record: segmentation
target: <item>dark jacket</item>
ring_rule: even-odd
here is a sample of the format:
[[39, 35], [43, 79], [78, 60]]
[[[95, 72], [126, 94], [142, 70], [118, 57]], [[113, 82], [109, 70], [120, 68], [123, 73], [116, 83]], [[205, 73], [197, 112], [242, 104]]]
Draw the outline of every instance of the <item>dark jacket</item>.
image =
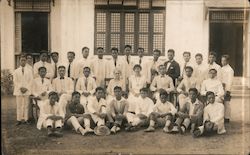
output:
[[174, 85], [175, 83], [175, 79], [177, 79], [180, 75], [180, 67], [178, 63], [174, 60], [172, 62], [168, 61], [163, 64], [167, 67], [168, 63], [171, 63], [168, 69], [167, 68], [167, 73], [166, 71], [167, 75], [168, 75], [173, 79]]

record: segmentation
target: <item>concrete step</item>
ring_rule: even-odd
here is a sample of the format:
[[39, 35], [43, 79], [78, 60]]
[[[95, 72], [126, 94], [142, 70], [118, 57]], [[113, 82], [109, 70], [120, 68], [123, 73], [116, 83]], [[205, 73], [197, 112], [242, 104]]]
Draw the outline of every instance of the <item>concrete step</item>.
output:
[[246, 87], [248, 86], [238, 85], [233, 85], [231, 89], [232, 90], [250, 90], [250, 88]]

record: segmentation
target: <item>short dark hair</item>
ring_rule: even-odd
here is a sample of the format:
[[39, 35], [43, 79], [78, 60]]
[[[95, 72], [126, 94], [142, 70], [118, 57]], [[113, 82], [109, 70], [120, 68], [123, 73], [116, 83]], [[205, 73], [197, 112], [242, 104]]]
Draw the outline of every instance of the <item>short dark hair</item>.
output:
[[73, 54], [75, 57], [75, 52], [73, 51], [68, 51], [67, 54]]
[[164, 96], [168, 97], [169, 93], [168, 95], [167, 91], [163, 90], [160, 91], [160, 96]]
[[189, 69], [193, 72], [193, 68], [190, 66], [186, 66], [185, 68], [185, 72], [188, 68]]
[[111, 51], [117, 51], [118, 53], [118, 48], [114, 47], [113, 48], [112, 46]]
[[140, 47], [136, 50], [139, 51], [137, 50], [142, 50], [144, 53], [144, 48]]
[[187, 55], [191, 56], [191, 53], [187, 51], [185, 51], [184, 50], [183, 55], [185, 54], [189, 54]]
[[141, 91], [144, 92], [148, 92], [148, 88], [144, 87], [140, 89], [140, 93]]
[[207, 99], [208, 95], [214, 95], [215, 97], [215, 93], [211, 91], [209, 91], [206, 93], [206, 97]]
[[209, 72], [214, 70], [217, 74], [217, 70], [213, 68], [209, 70]]
[[213, 51], [211, 51], [210, 50], [209, 55], [213, 55], [213, 56], [217, 57], [217, 53]]
[[198, 90], [195, 88], [191, 88], [187, 91], [191, 92], [192, 91], [196, 93], [194, 94], [198, 94]]
[[44, 50], [41, 50], [40, 53], [40, 57], [42, 54], [46, 54], [48, 57], [48, 51]]
[[86, 66], [83, 68], [83, 70], [88, 69], [91, 71], [90, 67]]
[[59, 53], [57, 52], [52, 52], [51, 55], [56, 54], [58, 57]]
[[199, 57], [203, 58], [203, 55], [201, 53], [197, 53], [195, 56], [195, 57]]
[[98, 49], [103, 50], [105, 49], [102, 47], [97, 47], [96, 51], [97, 50], [100, 50]]
[[153, 53], [157, 52], [157, 53], [161, 54], [161, 51], [159, 49], [155, 49], [153, 52]]
[[20, 57], [20, 59], [27, 59], [27, 55], [23, 54], [21, 54]]
[[128, 47], [128, 48], [132, 49], [132, 46], [130, 45], [126, 45], [125, 44], [124, 49]]
[[58, 69], [62, 68], [66, 69], [66, 67], [62, 65], [61, 65], [57, 67], [59, 68]]
[[175, 53], [174, 49], [170, 49], [169, 48], [168, 53], [172, 53], [175, 54]]
[[27, 53], [26, 55], [26, 59], [29, 55], [30, 56], [33, 58], [33, 55], [31, 53]]
[[221, 56], [223, 57], [221, 58], [225, 58], [228, 62], [230, 58], [230, 56], [226, 54]]
[[54, 91], [51, 91], [48, 95], [49, 98], [51, 95], [56, 95], [58, 98], [58, 93]]
[[137, 64], [135, 64], [133, 68], [134, 71], [136, 67], [137, 68], [140, 68], [141, 71], [142, 69], [141, 65]]
[[104, 92], [104, 88], [102, 87], [97, 87], [95, 90], [96, 93], [99, 89], [100, 90]]
[[72, 97], [78, 94], [78, 95], [82, 96], [81, 95], [78, 91], [74, 91], [72, 94]]
[[47, 71], [46, 67], [41, 66], [41, 67], [38, 68], [38, 72], [39, 71], [43, 69], [45, 69], [45, 71]]
[[118, 86], [116, 86], [115, 85], [114, 90], [121, 90], [122, 92], [122, 87]]
[[82, 49], [82, 53], [85, 49], [89, 49], [88, 50], [90, 49], [86, 46], [85, 45]]

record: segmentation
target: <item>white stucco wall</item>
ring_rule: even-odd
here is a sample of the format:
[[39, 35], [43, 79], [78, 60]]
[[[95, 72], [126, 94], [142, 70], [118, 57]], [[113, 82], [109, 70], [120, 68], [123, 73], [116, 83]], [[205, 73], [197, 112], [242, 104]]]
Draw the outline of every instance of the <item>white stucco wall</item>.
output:
[[90, 55], [93, 55], [94, 41], [94, 0], [82, 1], [84, 0], [57, 0], [55, 3], [55, 7], [52, 7], [51, 16], [51, 49], [60, 53], [60, 61], [66, 61], [67, 57], [67, 51], [73, 50], [76, 54], [76, 60], [82, 57], [81, 51], [82, 47], [86, 46], [90, 48]]
[[0, 3], [0, 23], [1, 45], [0, 43], [1, 51], [1, 69], [10, 69], [12, 72], [14, 69], [15, 62], [14, 59], [14, 47], [15, 49], [14, 42], [14, 13], [13, 6], [9, 6], [8, 3], [9, 2], [5, 0], [1, 0]]
[[204, 11], [203, 0], [195, 0], [191, 1], [183, 0], [168, 0], [166, 6], [166, 50], [171, 48], [175, 50], [176, 54], [176, 59], [179, 63], [183, 61], [182, 53], [185, 51], [191, 52], [192, 61], [195, 61], [194, 57], [196, 53], [202, 53], [204, 57], [204, 62], [207, 61], [208, 50], [209, 40], [208, 42], [209, 36], [209, 21], [205, 19]]

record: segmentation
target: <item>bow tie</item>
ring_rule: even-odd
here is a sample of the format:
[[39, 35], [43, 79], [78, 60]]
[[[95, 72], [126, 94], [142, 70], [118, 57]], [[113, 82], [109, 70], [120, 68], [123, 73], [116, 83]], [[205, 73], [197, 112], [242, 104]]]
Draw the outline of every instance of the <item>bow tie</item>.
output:
[[60, 77], [60, 80], [64, 79], [64, 77]]

